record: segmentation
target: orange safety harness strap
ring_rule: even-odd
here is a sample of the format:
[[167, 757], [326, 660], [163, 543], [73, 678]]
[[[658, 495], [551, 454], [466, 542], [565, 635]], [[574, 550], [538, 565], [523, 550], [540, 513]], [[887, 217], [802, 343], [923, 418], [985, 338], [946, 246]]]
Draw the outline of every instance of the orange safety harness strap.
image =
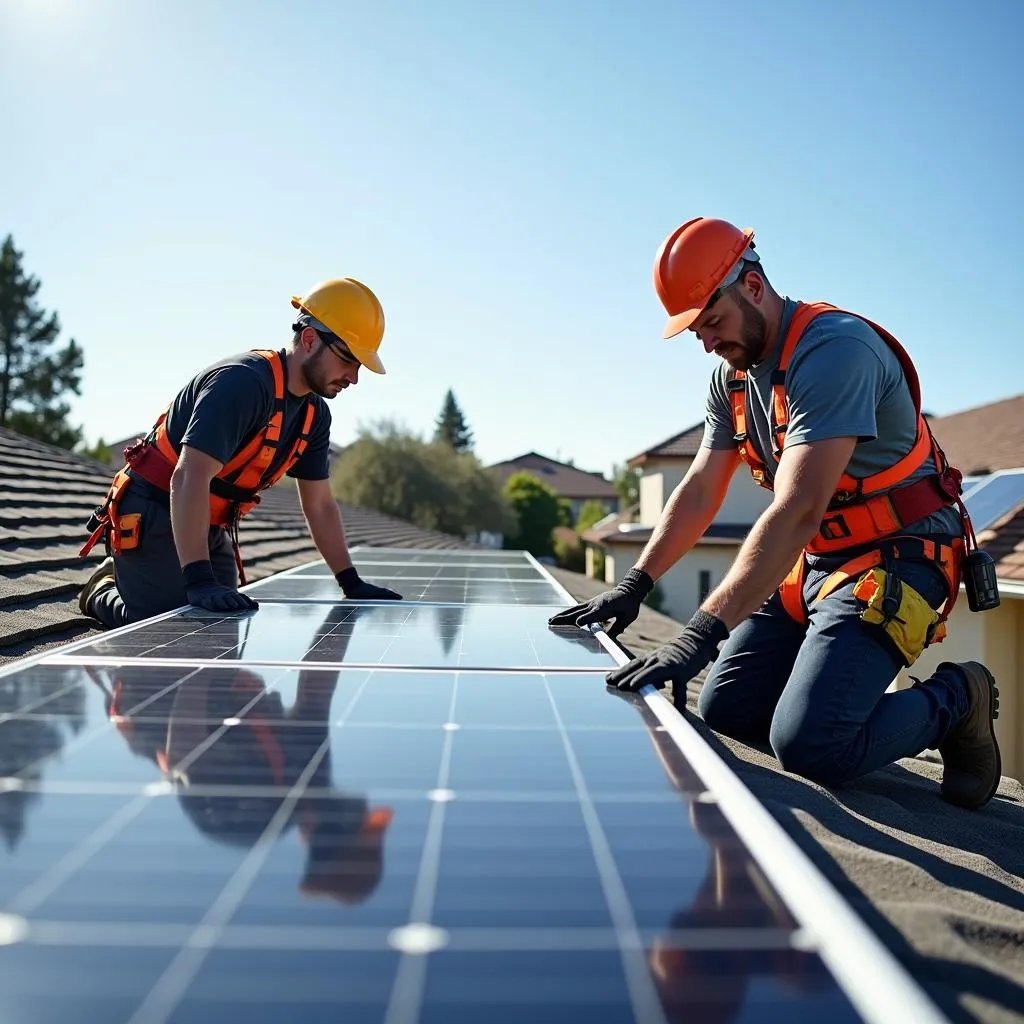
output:
[[[946, 621], [958, 597], [964, 560], [968, 551], [977, 544], [968, 513], [961, 499], [961, 472], [950, 466], [922, 414], [919, 378], [907, 352], [887, 330], [858, 314], [851, 313], [873, 328], [897, 356], [907, 381], [917, 416], [916, 438], [911, 450], [890, 467], [859, 480], [844, 472], [815, 537], [809, 542], [779, 588], [780, 601], [791, 619], [806, 626], [809, 612], [803, 596], [807, 554], [839, 554], [850, 549], [860, 551], [828, 576], [811, 603], [817, 603], [851, 580], [897, 557], [911, 557], [934, 561], [946, 577], [948, 592], [932, 642], [943, 639]], [[769, 423], [774, 461], [780, 461], [789, 420], [789, 410], [785, 384], [786, 372], [798, 342], [814, 318], [827, 312], [847, 312], [827, 303], [799, 303], [782, 342], [778, 366], [771, 376], [772, 396]], [[746, 373], [732, 370], [726, 380], [738, 452], [758, 484], [773, 490], [764, 462], [753, 448], [748, 422]], [[946, 542], [898, 534], [908, 525], [955, 504], [959, 509], [964, 535]], [[902, 484], [931, 459], [936, 472], [909, 484]]]
[[[254, 354], [266, 359], [272, 370], [274, 386], [274, 403], [270, 420], [222, 468], [210, 483], [210, 524], [228, 529], [241, 582], [245, 586], [246, 580], [238, 542], [238, 524], [260, 502], [258, 492], [275, 484], [298, 460], [306, 450], [315, 417], [315, 404], [308, 396], [301, 429], [290, 450], [271, 475], [267, 471], [278, 451], [283, 426], [286, 397], [286, 372], [282, 354], [272, 350], [255, 350]], [[180, 454], [171, 442], [166, 428], [167, 410], [160, 415], [149, 438], [138, 441], [123, 452], [127, 463], [114, 477], [104, 504], [97, 509], [89, 525], [92, 531], [80, 554], [84, 557], [105, 533], [108, 539], [108, 550], [118, 554], [124, 549], [117, 504], [124, 490], [133, 479], [141, 479], [163, 493], [169, 493], [171, 478]]]
[[[917, 435], [911, 450], [892, 466], [859, 480], [844, 472], [817, 533], [806, 549], [818, 554], [838, 551], [886, 537], [908, 525], [957, 502], [962, 478], [958, 470], [949, 466], [921, 411], [919, 380], [910, 357], [896, 339], [883, 328], [859, 314], [852, 314], [871, 326], [896, 354], [907, 380], [917, 415]], [[772, 456], [777, 463], [784, 447], [789, 414], [785, 383], [786, 372], [797, 344], [813, 319], [827, 312], [848, 312], [826, 303], [799, 303], [783, 340], [778, 367], [773, 373], [770, 425], [773, 447]], [[747, 421], [746, 373], [732, 370], [726, 384], [729, 396], [738, 452], [759, 485], [772, 489], [764, 463], [753, 447]], [[897, 486], [916, 473], [930, 457], [937, 472], [905, 486]]]

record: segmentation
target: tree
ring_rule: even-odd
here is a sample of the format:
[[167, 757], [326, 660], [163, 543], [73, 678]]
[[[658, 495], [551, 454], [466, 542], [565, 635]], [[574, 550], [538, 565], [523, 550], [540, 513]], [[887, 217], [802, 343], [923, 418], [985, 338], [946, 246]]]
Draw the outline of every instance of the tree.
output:
[[552, 534], [556, 526], [560, 525], [559, 499], [555, 492], [534, 475], [525, 471], [520, 471], [511, 475], [505, 483], [503, 493], [517, 514], [519, 527], [517, 533], [506, 535], [504, 547], [527, 550], [536, 557], [551, 556], [553, 551]]
[[81, 373], [84, 363], [82, 350], [72, 338], [64, 348], [49, 352], [62, 329], [56, 312], [47, 312], [34, 300], [40, 288], [39, 280], [26, 274], [22, 265], [22, 253], [15, 248], [12, 236], [8, 234], [0, 251], [0, 425], [51, 444], [70, 449], [81, 441], [82, 432], [67, 421], [71, 406], [61, 397], [69, 392], [80, 395]]
[[605, 505], [597, 499], [589, 499], [581, 506], [575, 527], [577, 534], [581, 535], [590, 528], [608, 515]]
[[83, 455], [105, 464], [110, 465], [114, 465], [114, 457], [110, 451], [110, 447], [101, 436], [94, 446], [89, 446], [83, 439], [75, 450], [79, 453]]
[[436, 421], [434, 438], [435, 442], [445, 442], [457, 452], [471, 452], [473, 445], [473, 435], [455, 398], [453, 391], [449, 388], [446, 393], [441, 411]]
[[338, 461], [332, 474], [332, 488], [336, 497], [353, 504], [377, 510], [423, 527], [462, 537], [482, 532], [504, 533], [516, 529], [516, 520], [497, 483], [472, 453], [459, 453], [445, 443], [427, 442], [389, 420], [382, 420], [360, 429], [358, 438]]
[[613, 466], [613, 473], [614, 485], [625, 507], [635, 505], [639, 500], [639, 491], [640, 471], [636, 468], [630, 468], [627, 464]]

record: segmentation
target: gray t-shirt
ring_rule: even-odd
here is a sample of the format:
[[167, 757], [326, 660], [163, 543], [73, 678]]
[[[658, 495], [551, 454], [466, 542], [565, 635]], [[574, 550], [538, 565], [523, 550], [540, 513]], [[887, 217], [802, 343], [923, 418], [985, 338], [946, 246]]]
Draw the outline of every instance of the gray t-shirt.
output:
[[[169, 437], [175, 448], [186, 443], [225, 464], [270, 420], [274, 406], [274, 386], [271, 365], [262, 357], [250, 351], [225, 358], [200, 372], [179, 392], [171, 404], [166, 423]], [[320, 480], [329, 478], [329, 438], [331, 415], [323, 397], [312, 395], [315, 412], [306, 449], [287, 474], [297, 479]], [[290, 451], [302, 428], [307, 398], [294, 395], [286, 389], [282, 432], [277, 452], [266, 473], [274, 471]]]
[[[910, 450], [916, 438], [916, 411], [898, 357], [870, 326], [858, 317], [843, 313], [825, 313], [815, 318], [800, 338], [786, 371], [785, 385], [790, 416], [785, 438], [786, 447], [834, 437], [855, 436], [859, 438], [846, 471], [855, 478], [867, 477], [894, 464]], [[773, 480], [776, 464], [771, 452], [770, 415], [772, 399], [772, 373], [777, 369], [782, 343], [797, 304], [786, 298], [777, 346], [766, 360], [748, 371], [747, 406], [747, 431], [755, 451], [765, 464], [767, 480]], [[714, 449], [735, 448], [731, 404], [726, 384], [730, 367], [723, 360], [712, 374], [708, 399], [703, 446]], [[955, 507], [942, 510], [915, 524], [909, 524], [903, 533], [960, 535], [959, 514]], [[905, 484], [935, 472], [930, 458]]]

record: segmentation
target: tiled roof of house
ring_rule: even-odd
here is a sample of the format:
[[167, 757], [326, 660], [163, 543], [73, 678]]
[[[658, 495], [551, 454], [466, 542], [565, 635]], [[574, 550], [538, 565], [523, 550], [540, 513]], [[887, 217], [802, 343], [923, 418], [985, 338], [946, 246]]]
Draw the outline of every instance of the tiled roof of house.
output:
[[[104, 552], [98, 544], [86, 559], [77, 555], [86, 538], [85, 524], [93, 508], [102, 501], [114, 470], [89, 458], [56, 448], [0, 428], [0, 662], [36, 651], [40, 645], [70, 640], [97, 627], [79, 613], [77, 593]], [[263, 493], [260, 507], [241, 523], [240, 542], [248, 579], [252, 581], [319, 557], [310, 537], [298, 503], [296, 489], [287, 481]], [[381, 513], [341, 503], [348, 544], [457, 548], [473, 547], [468, 542], [398, 520]]]
[[635, 469], [650, 459], [690, 458], [698, 453], [704, 433], [704, 420], [690, 427], [629, 459], [627, 464]]
[[529, 452], [517, 457], [487, 467], [503, 483], [516, 472], [525, 470], [537, 476], [561, 497], [572, 499], [594, 498], [608, 500], [618, 500], [618, 493], [613, 483], [598, 472], [585, 471], [535, 452]]
[[930, 428], [952, 464], [966, 475], [980, 475], [1002, 469], [1024, 467], [1024, 394], [1007, 399], [929, 420]]

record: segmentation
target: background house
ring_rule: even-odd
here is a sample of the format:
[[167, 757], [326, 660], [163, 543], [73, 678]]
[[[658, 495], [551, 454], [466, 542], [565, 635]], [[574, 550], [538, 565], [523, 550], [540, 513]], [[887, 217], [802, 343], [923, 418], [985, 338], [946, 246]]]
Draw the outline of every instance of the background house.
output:
[[[588, 573], [595, 573], [594, 547], [604, 553], [604, 578], [609, 584], [620, 581], [639, 556], [672, 493], [684, 477], [699, 449], [703, 433], [703, 421], [632, 457], [627, 465], [640, 471], [638, 506], [606, 518], [584, 533], [583, 539], [588, 546]], [[755, 484], [748, 473], [736, 472], [721, 509], [698, 544], [660, 579], [659, 588], [664, 612], [677, 620], [686, 621], [727, 572], [751, 526], [770, 502], [770, 492]]]
[[615, 513], [620, 508], [620, 497], [613, 483], [600, 473], [581, 470], [574, 466], [531, 451], [515, 458], [498, 463], [488, 467], [502, 485], [516, 472], [525, 471], [534, 475], [570, 504], [574, 523], [578, 518], [580, 510], [586, 501], [595, 500], [604, 505], [608, 513]]

